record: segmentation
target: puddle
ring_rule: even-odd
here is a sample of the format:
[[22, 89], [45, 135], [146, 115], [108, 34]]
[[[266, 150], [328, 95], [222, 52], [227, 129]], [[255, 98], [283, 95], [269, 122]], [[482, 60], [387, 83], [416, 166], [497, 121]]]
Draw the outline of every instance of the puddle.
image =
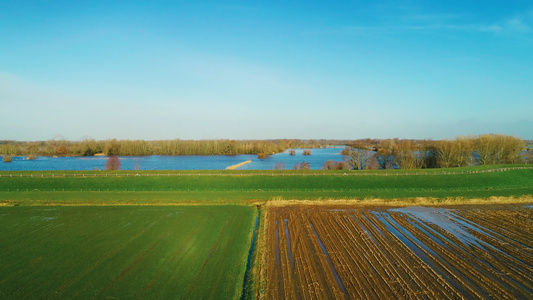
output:
[[[466, 292], [463, 288], [460, 282], [443, 271], [441, 266], [436, 263], [435, 260], [442, 262], [446, 261], [442, 257], [425, 244], [415, 237], [413, 234], [393, 220], [388, 213], [382, 212], [372, 212], [386, 227], [388, 231], [397, 237], [425, 263], [429, 266], [438, 274], [443, 278], [451, 285], [459, 291]], [[446, 263], [448, 270], [453, 269], [457, 272], [457, 270], [452, 266]], [[433, 258], [429, 257], [421, 248], [428, 252]], [[393, 224], [402, 231], [401, 232], [393, 226]], [[405, 232], [405, 236], [401, 234]], [[467, 278], [463, 280], [469, 281]], [[410, 239], [406, 238], [407, 235]], [[432, 240], [438, 240], [437, 238]]]
[[292, 254], [291, 249], [290, 239], [288, 225], [288, 219], [284, 219], [285, 229], [286, 242], [288, 251], [288, 255], [292, 269], [294, 269], [294, 263]]
[[[452, 213], [455, 218], [455, 220], [463, 226], [468, 228], [479, 233], [490, 237], [494, 239], [500, 241], [504, 241], [508, 238], [500, 234], [484, 227], [480, 228], [473, 225], [467, 220], [457, 215]], [[503, 255], [508, 257], [508, 258], [516, 260], [523, 264], [526, 263], [508, 254], [504, 251], [490, 244], [480, 240], [480, 242], [486, 247], [498, 252]], [[514, 242], [518, 243], [523, 249], [532, 250], [529, 247], [517, 241]]]
[[[427, 225], [427, 223], [432, 223], [449, 232], [455, 236], [462, 244], [468, 248], [478, 247], [488, 256], [493, 257], [490, 250], [511, 260], [524, 264], [524, 262], [517, 258], [512, 256], [491, 244], [473, 235], [471, 231], [501, 242], [507, 239], [500, 234], [477, 224], [473, 224], [468, 220], [455, 213], [455, 210], [442, 208], [420, 207], [408, 207], [402, 208], [391, 209], [388, 211], [404, 213], [412, 217], [412, 220], [408, 220], [411, 224], [420, 223], [419, 229], [427, 235], [433, 234], [436, 238], [431, 238], [441, 246], [443, 246], [438, 239], [442, 239], [461, 249], [461, 247], [447, 238], [442, 234]], [[475, 260], [487, 268], [491, 268], [497, 272], [500, 272], [484, 257], [477, 257], [474, 252], [466, 251], [455, 254], [460, 255], [466, 260]], [[475, 265], [470, 265], [479, 272], [484, 273], [483, 269]], [[488, 277], [497, 280], [491, 276], [493, 275], [487, 274]]]
[[[385, 225], [388, 231], [401, 240], [403, 244], [404, 244], [428, 265], [432, 265], [433, 263], [429, 258], [420, 248], [421, 248], [440, 258], [437, 254], [411, 234], [408, 230], [401, 230], [405, 228], [403, 228], [392, 219], [388, 213], [380, 212], [374, 212], [375, 215], [381, 223]], [[396, 228], [400, 228], [401, 232]], [[413, 240], [414, 242], [410, 241]]]
[[326, 251], [326, 250], [319, 237], [314, 227], [313, 223], [309, 220], [312, 229], [314, 234], [318, 241], [322, 251], [324, 255], [325, 255], [329, 265], [330, 269], [332, 272], [334, 276], [339, 288], [343, 293], [347, 299], [348, 294], [347, 291], [334, 267], [333, 263], [332, 263], [330, 258]]
[[470, 233], [450, 214], [448, 209], [428, 207], [406, 207], [391, 209], [389, 211], [408, 214], [425, 222], [434, 224], [451, 233], [465, 245], [470, 247], [473, 245], [483, 248], [479, 239], [475, 237]]

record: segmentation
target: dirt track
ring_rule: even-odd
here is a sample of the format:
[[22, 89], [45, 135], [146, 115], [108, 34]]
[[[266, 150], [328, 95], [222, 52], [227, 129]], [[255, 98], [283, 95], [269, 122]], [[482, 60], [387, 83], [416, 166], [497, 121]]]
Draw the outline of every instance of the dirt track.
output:
[[451, 208], [404, 208], [394, 209], [380, 208], [328, 207], [306, 206], [272, 207], [268, 215], [267, 276], [266, 299], [318, 299], [331, 298], [372, 299], [425, 298], [430, 299], [465, 298], [530, 298], [533, 293], [533, 253], [533, 208], [515, 206], [470, 206]]

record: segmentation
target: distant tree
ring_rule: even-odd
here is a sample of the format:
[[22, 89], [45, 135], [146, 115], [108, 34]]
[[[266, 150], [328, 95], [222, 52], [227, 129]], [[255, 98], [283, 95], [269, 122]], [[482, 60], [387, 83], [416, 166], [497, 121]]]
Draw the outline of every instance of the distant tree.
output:
[[237, 154], [237, 144], [235, 140], [231, 140], [233, 141], [229, 141], [222, 147], [224, 147], [221, 152], [221, 154], [226, 155], [233, 155]]
[[263, 152], [259, 152], [261, 153], [258, 153], [257, 157], [259, 158], [257, 159], [264, 159], [269, 156], [265, 153]]
[[378, 150], [374, 156], [376, 163], [377, 164], [379, 169], [389, 169], [393, 168], [394, 155], [393, 154], [391, 150], [384, 148], [380, 148], [382, 149], [378, 149]]
[[2, 159], [4, 163], [8, 163], [12, 162], [12, 156], [10, 155], [4, 155]]
[[396, 146], [395, 141], [390, 139], [380, 141], [378, 146], [376, 146], [376, 152], [373, 157], [378, 169], [392, 169], [394, 165], [394, 151]]
[[29, 142], [26, 146], [26, 148], [25, 152], [29, 154], [27, 155], [32, 155], [36, 156], [39, 151], [39, 143], [37, 142]]
[[481, 165], [485, 165], [507, 163], [515, 163], [520, 161], [520, 152], [524, 150], [526, 146], [525, 141], [519, 138], [498, 134], [487, 134], [479, 136], [473, 140], [473, 150], [477, 157], [477, 162]]
[[109, 140], [106, 142], [104, 151], [107, 156], [111, 156], [112, 157], [118, 155], [120, 155], [121, 145], [116, 139], [112, 139], [114, 140]]
[[312, 155], [312, 151], [308, 149], [304, 149], [306, 150], [303, 150], [303, 155]]
[[421, 148], [419, 144], [415, 141], [409, 140], [402, 140], [397, 142], [394, 153], [395, 163], [399, 168], [404, 169], [419, 169], [423, 167], [426, 159], [425, 153]]
[[292, 149], [290, 150], [289, 151], [289, 155], [294, 156], [296, 153], [296, 151]]
[[361, 143], [358, 143], [351, 146], [346, 147], [341, 153], [343, 156], [343, 160], [348, 163], [349, 166], [355, 170], [359, 170], [366, 169], [371, 156], [373, 155], [369, 147], [365, 144]]
[[57, 147], [56, 154], [61, 155], [65, 155], [69, 152], [68, 151], [67, 147], [63, 146], [60, 146], [58, 149]]
[[418, 154], [419, 158], [423, 161], [421, 167], [424, 168], [437, 168], [438, 166], [437, 160], [438, 156], [437, 151], [437, 146], [436, 142], [429, 140], [425, 140], [420, 143]]
[[110, 156], [105, 165], [105, 169], [108, 170], [121, 170], [121, 164], [120, 159], [116, 156], [112, 156], [111, 158]]

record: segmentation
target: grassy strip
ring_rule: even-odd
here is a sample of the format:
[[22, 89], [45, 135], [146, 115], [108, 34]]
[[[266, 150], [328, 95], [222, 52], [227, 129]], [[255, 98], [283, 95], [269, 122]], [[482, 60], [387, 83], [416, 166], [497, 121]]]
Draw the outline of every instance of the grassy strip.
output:
[[201, 191], [179, 192], [77, 192], [70, 191], [60, 192], [0, 192], [0, 205], [6, 206], [47, 205], [86, 205], [90, 206], [97, 205], [252, 205], [273, 199], [282, 200], [298, 199], [303, 200], [340, 199], [350, 199], [360, 200], [369, 199], [394, 199], [423, 197], [441, 199], [453, 197], [460, 197], [469, 199], [478, 198], [486, 198], [494, 196], [510, 197], [514, 196], [533, 195], [533, 187], [525, 188], [493, 189], [484, 188], [475, 190], [454, 189], [440, 190], [395, 190], [373, 189], [357, 191], [322, 191], [318, 192], [304, 191]]
[[[401, 193], [396, 197], [403, 197], [403, 190], [407, 190], [405, 195], [410, 196], [409, 190], [422, 190], [431, 192], [435, 190], [468, 190], [525, 188], [533, 186], [533, 169], [521, 169], [502, 172], [496, 172], [465, 174], [443, 174], [408, 176], [340, 176], [336, 175], [310, 176], [271, 176], [265, 175], [243, 176], [158, 176], [150, 177], [134, 176], [88, 177], [61, 177], [57, 178], [45, 177], [0, 177], [0, 191], [121, 191], [169, 191], [188, 192], [195, 191], [208, 193], [213, 192], [264, 192], [270, 196], [282, 196], [286, 193], [296, 192], [305, 197], [324, 197], [320, 192], [332, 193], [343, 192], [342, 197], [354, 197], [372, 195], [366, 194], [365, 190], [375, 191], [380, 195], [384, 191], [392, 191]], [[330, 197], [338, 197], [335, 193]]]

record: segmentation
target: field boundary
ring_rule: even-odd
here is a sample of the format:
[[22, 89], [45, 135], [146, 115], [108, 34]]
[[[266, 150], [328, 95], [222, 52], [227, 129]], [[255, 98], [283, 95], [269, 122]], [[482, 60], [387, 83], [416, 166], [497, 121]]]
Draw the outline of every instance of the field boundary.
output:
[[469, 171], [444, 171], [440, 172], [434, 171], [430, 172], [426, 171], [408, 172], [403, 173], [399, 172], [392, 173], [390, 172], [381, 172], [382, 170], [378, 170], [375, 172], [360, 172], [356, 170], [352, 170], [342, 173], [336, 172], [332, 173], [324, 172], [303, 173], [295, 171], [291, 173], [285, 172], [267, 172], [239, 173], [235, 172], [203, 173], [150, 173], [110, 173], [100, 174], [96, 173], [78, 174], [45, 174], [41, 173], [17, 174], [0, 174], [0, 177], [21, 177], [44, 178], [53, 178], [76, 177], [86, 178], [87, 177], [168, 177], [175, 176], [179, 177], [196, 176], [227, 176], [234, 177], [257, 176], [384, 176], [388, 177], [403, 176], [425, 176], [475, 174], [486, 173], [503, 172], [517, 170], [524, 170], [533, 169], [533, 166], [529, 167], [511, 167]]
[[232, 188], [228, 189], [212, 188], [173, 188], [153, 189], [139, 188], [141, 189], [107, 188], [109, 189], [102, 188], [98, 189], [94, 188], [76, 189], [60, 189], [56, 188], [47, 190], [33, 189], [28, 188], [22, 189], [7, 189], [7, 192], [51, 192], [71, 192], [75, 191], [88, 192], [170, 192], [255, 192], [259, 193], [264, 192], [346, 192], [370, 192], [374, 191], [379, 192], [392, 192], [411, 191], [415, 192], [448, 191], [463, 191], [502, 190], [528, 188], [533, 188], [533, 184], [528, 184], [526, 185], [519, 185], [491, 187], [464, 187], [436, 188], [357, 188], [278, 188]]

